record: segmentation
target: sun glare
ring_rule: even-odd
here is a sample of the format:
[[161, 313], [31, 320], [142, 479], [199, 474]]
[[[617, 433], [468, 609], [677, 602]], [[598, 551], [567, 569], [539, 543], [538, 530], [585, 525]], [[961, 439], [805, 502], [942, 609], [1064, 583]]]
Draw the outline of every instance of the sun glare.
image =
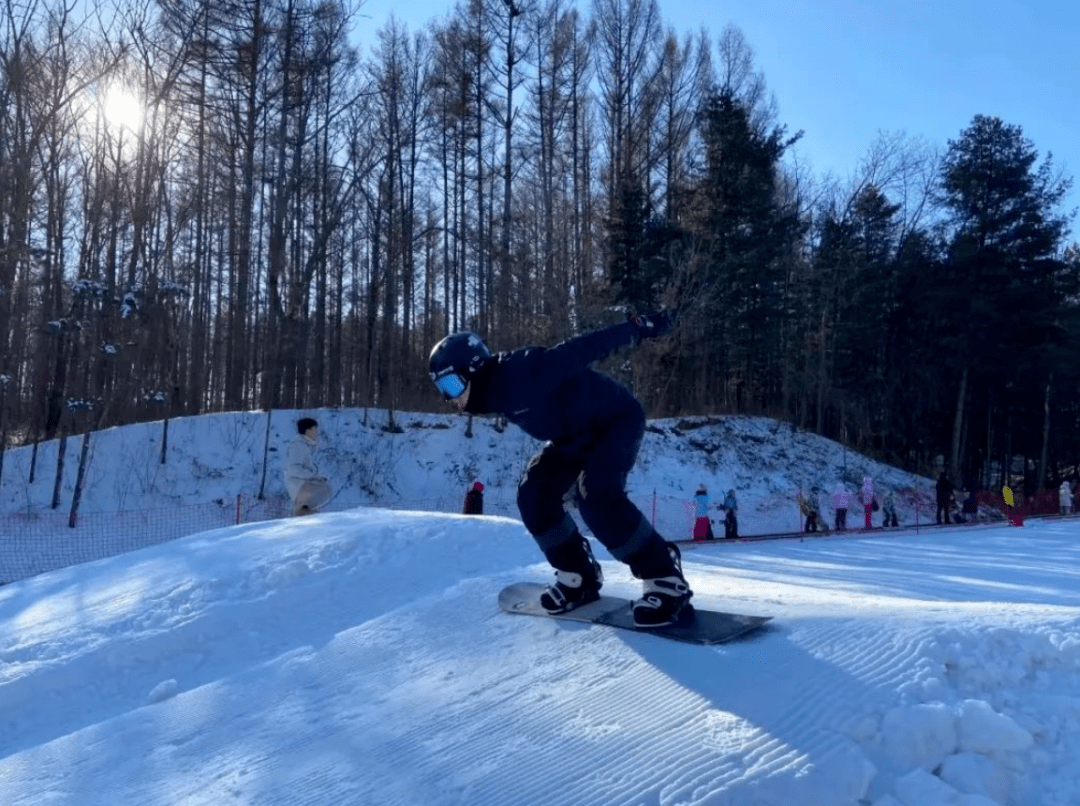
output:
[[114, 86], [106, 92], [102, 109], [105, 120], [110, 126], [119, 129], [127, 129], [135, 133], [141, 124], [143, 111], [141, 104], [136, 96], [123, 88]]

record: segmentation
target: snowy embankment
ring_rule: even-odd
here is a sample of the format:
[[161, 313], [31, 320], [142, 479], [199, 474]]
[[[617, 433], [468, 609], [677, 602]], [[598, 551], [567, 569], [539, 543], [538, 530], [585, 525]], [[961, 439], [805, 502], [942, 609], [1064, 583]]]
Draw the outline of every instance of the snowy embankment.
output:
[[[70, 440], [62, 463], [57, 440], [6, 451], [0, 487], [0, 584], [213, 528], [239, 518], [257, 520], [267, 508], [240, 506], [238, 495], [251, 505], [262, 490], [267, 496], [284, 496], [281, 458], [301, 415], [317, 416], [321, 434], [316, 461], [336, 492], [329, 510], [367, 506], [459, 513], [465, 491], [478, 479], [485, 484], [485, 513], [517, 517], [516, 488], [526, 462], [541, 446], [514, 426], [500, 433], [491, 418], [474, 418], [470, 437], [466, 416], [398, 413], [401, 432], [388, 431], [384, 412], [326, 408], [314, 411], [241, 412], [180, 418], [165, 423], [140, 423], [92, 434], [76, 530], [68, 527], [82, 440]], [[829, 492], [841, 479], [855, 490], [869, 473], [879, 493], [895, 492], [901, 523], [917, 522], [911, 503], [916, 490], [923, 499], [932, 496], [933, 482], [863, 457], [830, 440], [766, 418], [729, 416], [651, 420], [628, 485], [631, 497], [668, 539], [688, 539], [693, 533], [694, 491], [705, 482], [716, 505], [729, 488], [738, 492], [741, 535], [795, 531], [801, 525], [796, 496], [816, 485]], [[58, 463], [62, 468], [59, 509], [52, 509]], [[831, 520], [832, 510], [822, 493], [825, 518]], [[721, 513], [713, 509], [719, 533]]]
[[[750, 638], [716, 648], [688, 646], [646, 635], [499, 613], [494, 600], [501, 586], [516, 579], [546, 580], [549, 573], [520, 524], [509, 519], [361, 510], [225, 529], [0, 587], [0, 803], [99, 804], [481, 804], [687, 804], [719, 806], [992, 806], [1036, 806], [1080, 801], [1080, 521], [884, 537], [706, 545], [687, 550], [684, 564], [699, 606], [775, 616], [771, 626]], [[633, 595], [638, 583], [601, 551], [611, 594]]]

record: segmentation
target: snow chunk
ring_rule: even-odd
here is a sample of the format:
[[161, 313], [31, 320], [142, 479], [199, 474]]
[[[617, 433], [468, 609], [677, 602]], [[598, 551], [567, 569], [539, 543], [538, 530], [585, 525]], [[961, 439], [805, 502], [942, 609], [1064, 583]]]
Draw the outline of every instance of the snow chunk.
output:
[[872, 806], [905, 806], [890, 794], [886, 794], [873, 802]]
[[970, 752], [963, 752], [946, 759], [940, 771], [940, 778], [962, 792], [987, 796], [1000, 803], [1008, 802], [1009, 783], [1004, 770], [996, 763], [989, 758]]
[[148, 702], [152, 704], [159, 703], [172, 698], [178, 694], [179, 689], [178, 682], [174, 679], [168, 679], [155, 686], [148, 696]]
[[945, 782], [922, 769], [918, 769], [899, 779], [896, 784], [896, 792], [903, 806], [1001, 806], [998, 802], [979, 794], [962, 794]]
[[1001, 806], [998, 802], [982, 795], [974, 794], [967, 794], [961, 796], [957, 802], [957, 806]]
[[957, 806], [962, 794], [945, 782], [922, 769], [917, 769], [897, 780], [895, 788], [896, 794], [905, 806]]
[[956, 717], [945, 704], [938, 702], [891, 709], [886, 713], [882, 723], [883, 745], [895, 767], [899, 769], [918, 767], [928, 771], [934, 769], [957, 750]]
[[791, 774], [775, 774], [754, 783], [754, 796], [746, 800], [740, 797], [734, 798], [729, 802], [743, 804], [827, 804], [831, 806], [855, 806], [866, 802], [867, 791], [877, 772], [873, 763], [853, 743], [843, 742], [841, 746], [827, 757], [804, 766]]
[[987, 753], [997, 751], [1017, 751], [1026, 749], [1033, 744], [1033, 738], [1030, 732], [1019, 726], [1012, 718], [994, 711], [986, 701], [969, 699], [962, 702], [958, 723], [959, 746], [961, 750]]
[[877, 773], [875, 765], [853, 744], [846, 743], [841, 750], [815, 768], [810, 777], [819, 788], [821, 799], [816, 802], [847, 803], [860, 802], [865, 796], [871, 782]]

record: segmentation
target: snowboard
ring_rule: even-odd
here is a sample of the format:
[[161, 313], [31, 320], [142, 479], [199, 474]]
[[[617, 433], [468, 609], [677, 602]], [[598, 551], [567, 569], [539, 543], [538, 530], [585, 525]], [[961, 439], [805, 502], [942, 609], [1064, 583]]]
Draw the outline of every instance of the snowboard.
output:
[[499, 607], [507, 613], [539, 616], [608, 626], [700, 645], [713, 645], [723, 643], [761, 628], [772, 617], [754, 616], [705, 610], [690, 607], [692, 614], [684, 623], [657, 628], [639, 628], [634, 625], [631, 600], [603, 595], [599, 600], [560, 614], [549, 614], [540, 607], [539, 598], [548, 585], [534, 582], [519, 582], [506, 587], [499, 594]]

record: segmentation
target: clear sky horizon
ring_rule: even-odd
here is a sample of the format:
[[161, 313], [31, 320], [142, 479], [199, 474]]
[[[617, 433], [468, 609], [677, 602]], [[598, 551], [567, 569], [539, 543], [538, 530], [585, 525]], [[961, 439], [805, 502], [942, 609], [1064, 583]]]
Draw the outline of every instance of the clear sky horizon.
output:
[[[1048, 0], [846, 0], [658, 0], [664, 25], [682, 34], [706, 28], [714, 45], [726, 24], [735, 24], [742, 30], [778, 106], [778, 119], [790, 132], [805, 131], [796, 151], [816, 176], [849, 177], [881, 131], [921, 136], [943, 151], [981, 113], [1021, 127], [1042, 158], [1051, 151], [1054, 163], [1075, 180], [1064, 206], [1067, 213], [1080, 205], [1080, 16], [1080, 4]], [[414, 32], [454, 8], [451, 0], [366, 0], [357, 36], [367, 43], [393, 13]], [[1080, 240], [1080, 219], [1074, 219], [1069, 241]], [[591, 0], [581, 0], [577, 6], [585, 13], [591, 8]]]

